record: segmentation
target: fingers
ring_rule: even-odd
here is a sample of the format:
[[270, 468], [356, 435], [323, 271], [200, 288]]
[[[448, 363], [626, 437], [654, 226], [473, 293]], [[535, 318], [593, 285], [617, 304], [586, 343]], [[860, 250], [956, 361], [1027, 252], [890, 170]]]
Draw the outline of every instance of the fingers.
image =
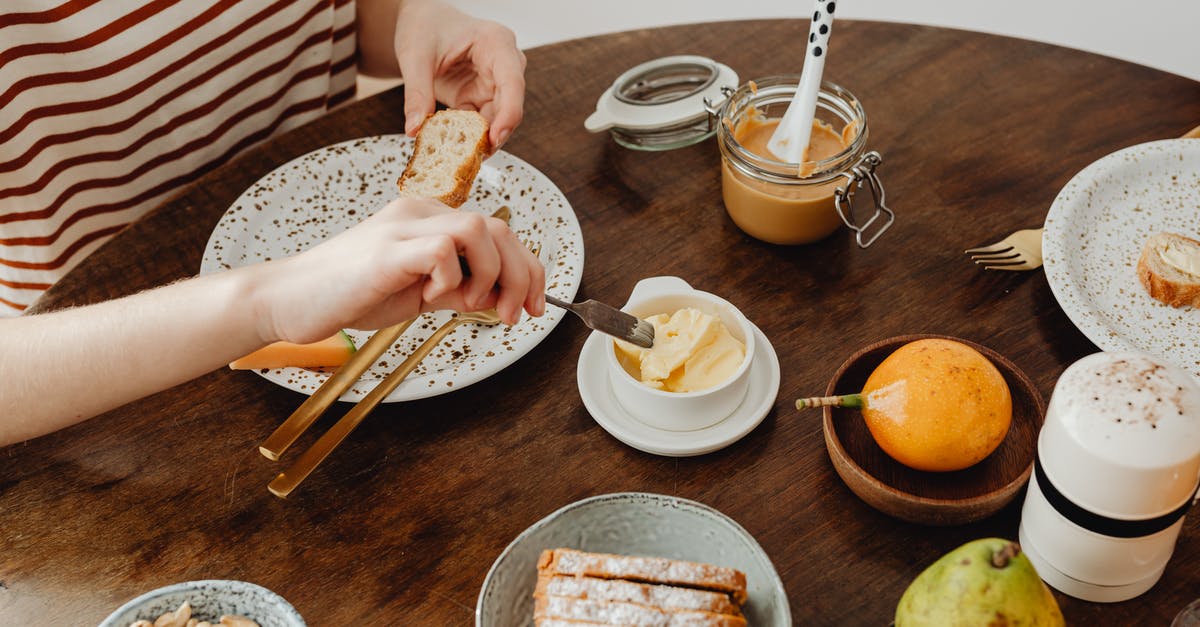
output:
[[[452, 242], [457, 256], [465, 257], [471, 273], [458, 287], [463, 307], [474, 310], [495, 306], [503, 322], [512, 325], [519, 321], [522, 309], [533, 315], [544, 314], [544, 293], [545, 271], [537, 257], [531, 253], [502, 220], [465, 212], [434, 214], [426, 219], [404, 222], [397, 231], [401, 237], [418, 237], [445, 236]], [[426, 301], [446, 305], [445, 297], [455, 290], [453, 284], [434, 281], [432, 277], [423, 294]], [[446, 273], [446, 282], [460, 275]], [[455, 260], [455, 269], [462, 270]]]
[[496, 22], [468, 17], [458, 13], [454, 19], [448, 18], [438, 25], [441, 30], [425, 25], [424, 30], [406, 27], [404, 37], [397, 35], [397, 60], [405, 80], [406, 134], [415, 135], [426, 117], [434, 111], [438, 100], [453, 108], [478, 110], [490, 122], [489, 141], [493, 152], [503, 145], [523, 119], [526, 57], [517, 46], [515, 34], [511, 30]]
[[[477, 310], [495, 307], [505, 324], [517, 324], [524, 309], [534, 316], [543, 313], [544, 272], [538, 259], [530, 253], [503, 221], [470, 212], [455, 211], [433, 200], [402, 199], [388, 204], [361, 224], [305, 252], [274, 265], [279, 269], [265, 283], [276, 287], [273, 292], [283, 294], [279, 316], [287, 328], [278, 337], [315, 337], [333, 327], [379, 328], [433, 309]], [[464, 275], [463, 257], [469, 267], [469, 275]]]
[[527, 251], [532, 260], [530, 267], [530, 285], [524, 305], [527, 312], [534, 316], [542, 316], [545, 312], [545, 268], [538, 257], [531, 252]]
[[461, 251], [470, 269], [471, 275], [464, 288], [465, 302], [468, 308], [475, 309], [484, 308], [487, 299], [502, 272], [501, 255], [490, 233], [489, 223], [497, 223], [504, 226], [501, 220], [471, 214], [472, 219], [462, 221], [460, 241], [467, 245]]
[[490, 137], [493, 150], [500, 149], [523, 119], [523, 110], [525, 87], [524, 73], [526, 65], [525, 55], [516, 45], [515, 36], [505, 28], [497, 26], [488, 38], [488, 47], [480, 46], [478, 62], [490, 63], [494, 91], [491, 97], [494, 114], [491, 120]]
[[502, 320], [511, 326], [519, 321], [523, 305], [529, 299], [532, 277], [529, 269], [532, 262], [537, 263], [530, 253], [506, 225], [502, 230], [498, 229], [494, 230], [494, 236], [506, 262], [502, 265], [498, 283], [500, 290], [495, 307]]
[[[437, 63], [436, 43], [432, 41], [415, 40], [401, 42], [399, 30], [397, 36], [397, 59], [404, 82], [405, 110], [405, 131], [407, 135], [414, 136], [428, 115], [433, 114], [435, 107], [434, 74]], [[414, 31], [407, 29], [406, 34], [415, 35]]]
[[[406, 239], [441, 235], [449, 238], [455, 248], [455, 264], [462, 272], [457, 258], [460, 254], [466, 260], [471, 275], [464, 280], [460, 277], [466, 306], [473, 309], [482, 306], [499, 277], [501, 270], [501, 258], [493, 235], [494, 223], [503, 228], [507, 228], [502, 221], [469, 212], [452, 212], [432, 215], [423, 219], [404, 222], [397, 227], [397, 236]], [[436, 293], [428, 292], [430, 301], [442, 294], [445, 290]]]
[[458, 259], [456, 245], [452, 237], [444, 235], [431, 235], [410, 240], [410, 245], [398, 247], [398, 266], [406, 274], [423, 274], [429, 276], [422, 288], [422, 301], [436, 300], [457, 289], [463, 281], [462, 271]]

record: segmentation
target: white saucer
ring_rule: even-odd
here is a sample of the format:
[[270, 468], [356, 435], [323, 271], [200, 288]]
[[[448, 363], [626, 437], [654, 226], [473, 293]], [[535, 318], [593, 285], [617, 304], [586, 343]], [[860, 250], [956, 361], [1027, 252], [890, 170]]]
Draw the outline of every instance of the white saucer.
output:
[[613, 395], [603, 351], [608, 337], [596, 332], [591, 333], [581, 350], [577, 371], [578, 386], [585, 407], [600, 426], [617, 439], [634, 448], [653, 454], [678, 457], [705, 454], [732, 444], [746, 435], [761, 423], [774, 404], [780, 384], [780, 367], [776, 353], [762, 331], [751, 323], [756, 334], [756, 356], [751, 366], [749, 384], [745, 398], [732, 415], [712, 426], [694, 431], [668, 431], [647, 425], [628, 414]]

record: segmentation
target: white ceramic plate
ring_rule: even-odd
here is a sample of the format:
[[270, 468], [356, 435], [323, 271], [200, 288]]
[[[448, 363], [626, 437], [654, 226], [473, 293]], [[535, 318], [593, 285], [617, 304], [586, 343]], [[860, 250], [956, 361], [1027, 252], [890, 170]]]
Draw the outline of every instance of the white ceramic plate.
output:
[[692, 431], [670, 431], [651, 426], [635, 418], [625, 410], [617, 400], [610, 382], [604, 352], [609, 338], [593, 331], [581, 351], [577, 371], [577, 380], [582, 400], [593, 419], [612, 436], [628, 445], [645, 452], [666, 456], [694, 456], [718, 450], [739, 440], [757, 427], [769, 412], [776, 399], [780, 382], [780, 366], [774, 349], [763, 332], [751, 323], [756, 334], [757, 353], [751, 367], [749, 383], [744, 400], [730, 416], [712, 426]]
[[[199, 271], [203, 274], [289, 256], [313, 246], [353, 226], [397, 195], [396, 182], [412, 152], [413, 140], [400, 134], [356, 139], [313, 151], [277, 168], [246, 190], [222, 217], [209, 239]], [[569, 301], [577, 292], [583, 269], [583, 242], [579, 224], [567, 199], [545, 175], [522, 160], [500, 150], [484, 162], [467, 201], [459, 210], [490, 214], [504, 205], [511, 207], [511, 227], [526, 242], [540, 244], [548, 293]], [[463, 325], [436, 349], [384, 401], [404, 401], [438, 395], [464, 387], [498, 372], [531, 350], [556, 326], [565, 312], [550, 306], [542, 318], [525, 317], [515, 327]], [[358, 401], [449, 317], [449, 311], [426, 314], [340, 398], [344, 401]], [[255, 371], [265, 378], [294, 391], [310, 395], [329, 377], [329, 370], [288, 367]], [[360, 347], [370, 336], [370, 332], [347, 330]]]
[[743, 608], [748, 624], [757, 627], [784, 627], [792, 624], [788, 600], [782, 583], [769, 558], [753, 537], [737, 523], [717, 510], [701, 503], [672, 496], [644, 493], [618, 493], [590, 497], [563, 507], [531, 526], [508, 545], [493, 564], [485, 579], [477, 602], [476, 627], [525, 627], [533, 624], [533, 593], [536, 582], [538, 557], [543, 549], [570, 548], [592, 552], [659, 557], [703, 562], [739, 569], [747, 575], [748, 600]]
[[1136, 267], [1145, 239], [1160, 231], [1176, 232], [1193, 238], [1200, 237], [1200, 141], [1193, 139], [1171, 139], [1132, 146], [1103, 157], [1078, 173], [1061, 191], [1050, 208], [1045, 225], [1043, 248], [1045, 271], [1055, 297], [1074, 324], [1099, 348], [1111, 351], [1131, 350], [1145, 353], [1177, 365], [1200, 377], [1200, 309], [1169, 307], [1150, 297], [1136, 277]]
[[277, 594], [259, 585], [243, 581], [231, 580], [200, 580], [173, 584], [147, 592], [127, 602], [106, 618], [98, 627], [127, 627], [138, 620], [148, 620], [152, 623], [164, 613], [176, 611], [183, 602], [187, 601], [192, 609], [192, 617], [214, 623], [223, 615], [239, 615], [253, 620], [263, 627], [305, 627], [306, 623], [292, 605]]

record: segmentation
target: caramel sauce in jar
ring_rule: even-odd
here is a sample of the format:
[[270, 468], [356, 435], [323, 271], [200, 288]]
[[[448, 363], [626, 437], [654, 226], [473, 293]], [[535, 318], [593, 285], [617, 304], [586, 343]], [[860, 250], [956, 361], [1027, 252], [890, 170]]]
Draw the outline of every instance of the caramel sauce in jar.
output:
[[797, 85], [796, 77], [770, 77], [748, 83], [737, 90], [723, 105], [718, 135], [722, 158], [722, 196], [727, 212], [738, 227], [751, 236], [770, 243], [790, 245], [815, 242], [832, 234], [845, 221], [835, 205], [835, 194], [840, 187], [844, 192], [851, 183], [847, 174], [865, 153], [867, 133], [866, 116], [859, 102], [848, 91], [829, 83], [824, 84], [818, 98], [818, 106], [806, 159], [803, 163], [784, 163], [768, 149], [767, 144], [792, 98]]

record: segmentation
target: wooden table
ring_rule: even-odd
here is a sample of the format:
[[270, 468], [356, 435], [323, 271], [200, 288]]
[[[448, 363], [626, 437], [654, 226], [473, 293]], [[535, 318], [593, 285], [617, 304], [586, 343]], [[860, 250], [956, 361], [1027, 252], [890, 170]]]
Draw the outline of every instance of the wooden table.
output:
[[[303, 398], [249, 373], [221, 370], [53, 435], [0, 450], [0, 624], [92, 625], [131, 597], [164, 584], [209, 577], [259, 582], [288, 598], [312, 625], [471, 625], [477, 592], [492, 561], [518, 533], [550, 512], [583, 497], [623, 490], [681, 495], [716, 507], [748, 528], [775, 561], [798, 624], [887, 625], [902, 590], [925, 565], [967, 540], [985, 536], [1016, 537], [1020, 500], [989, 520], [961, 527], [931, 528], [900, 522], [869, 508], [841, 483], [826, 456], [818, 414], [793, 410], [794, 398], [819, 393], [842, 358], [867, 343], [899, 334], [934, 332], [971, 339], [1001, 352], [1026, 371], [1047, 398], [1064, 367], [1095, 349], [1061, 312], [1042, 272], [985, 273], [960, 252], [1020, 227], [1038, 226], [1055, 195], [1074, 173], [1101, 156], [1132, 144], [1179, 135], [1200, 121], [1200, 83], [1100, 56], [1016, 39], [909, 25], [842, 21], [824, 76], [851, 89], [865, 104], [896, 226], [873, 247], [860, 251], [846, 230], [815, 245], [779, 248], [748, 238], [733, 225], [721, 206], [716, 141], [659, 154], [631, 152], [582, 128], [599, 95], [620, 72], [651, 57], [700, 53], [732, 65], [744, 79], [798, 70], [795, 54], [808, 22], [779, 20], [688, 25], [575, 40], [528, 51], [526, 119], [506, 149], [546, 173], [569, 198], [583, 228], [587, 259], [580, 296], [621, 303], [641, 276], [677, 275], [740, 306], [771, 340], [782, 364], [782, 384], [772, 412], [752, 434], [718, 453], [679, 459], [640, 453], [609, 436], [590, 418], [577, 393], [574, 366], [588, 329], [569, 318], [515, 366], [452, 395], [381, 407], [288, 501], [272, 497], [264, 486], [281, 468], [258, 455], [256, 446]], [[402, 94], [390, 90], [267, 143], [209, 174], [86, 260], [45, 296], [37, 311], [99, 301], [195, 274], [210, 231], [231, 202], [258, 178], [293, 157], [346, 138], [403, 131]], [[1057, 595], [1069, 622], [1077, 624], [1164, 624], [1200, 591], [1200, 530], [1191, 518], [1160, 584], [1126, 604], [1097, 605]]]

